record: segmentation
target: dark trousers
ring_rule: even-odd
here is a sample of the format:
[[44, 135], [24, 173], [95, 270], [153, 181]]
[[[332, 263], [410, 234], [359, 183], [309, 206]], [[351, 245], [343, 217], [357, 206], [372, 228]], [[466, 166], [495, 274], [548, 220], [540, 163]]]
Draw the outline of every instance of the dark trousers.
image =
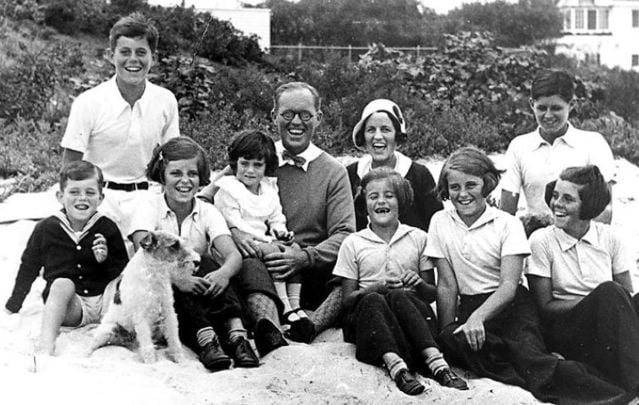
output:
[[567, 313], [548, 325], [546, 335], [549, 347], [567, 358], [589, 364], [597, 369], [610, 380], [629, 391], [639, 387], [639, 296], [633, 297], [617, 283], [610, 281], [601, 284]]
[[383, 295], [378, 293], [370, 293], [360, 298], [347, 313], [344, 320], [343, 331], [345, 341], [356, 344], [356, 358], [360, 361], [374, 365], [381, 365], [383, 354], [391, 352], [399, 355], [412, 368], [418, 366], [421, 357], [420, 352], [429, 347], [438, 347], [433, 336], [437, 334], [437, 327], [434, 314], [430, 306], [417, 297], [414, 293], [399, 289], [394, 289]]
[[334, 264], [310, 269], [305, 269], [301, 271], [302, 279], [302, 286], [300, 298], [300, 304], [302, 308], [313, 310], [317, 309], [328, 296], [334, 286], [332, 273]]
[[520, 286], [513, 301], [499, 314], [485, 323], [486, 340], [482, 348], [476, 352], [470, 348], [463, 333], [453, 334], [454, 330], [466, 321], [471, 314], [484, 303], [490, 294], [461, 297], [458, 313], [459, 321], [446, 326], [440, 335], [440, 342], [447, 357], [481, 376], [525, 388], [540, 400], [564, 404], [577, 404], [598, 402], [603, 403], [614, 403], [622, 398], [626, 393], [622, 388], [612, 384], [603, 379], [596, 370], [585, 364], [569, 360], [560, 360], [548, 351], [542, 336], [539, 318], [533, 301], [528, 290]]
[[[174, 306], [178, 317], [180, 340], [192, 350], [199, 352], [199, 346], [197, 342], [197, 331], [205, 327], [213, 327], [219, 335], [224, 336], [224, 322], [231, 318], [240, 317], [241, 313], [240, 302], [232, 286], [230, 286], [217, 296], [213, 297], [182, 292], [175, 288], [173, 289], [174, 297]], [[200, 267], [195, 275], [201, 277], [218, 269], [219, 265], [207, 256], [202, 256]]]

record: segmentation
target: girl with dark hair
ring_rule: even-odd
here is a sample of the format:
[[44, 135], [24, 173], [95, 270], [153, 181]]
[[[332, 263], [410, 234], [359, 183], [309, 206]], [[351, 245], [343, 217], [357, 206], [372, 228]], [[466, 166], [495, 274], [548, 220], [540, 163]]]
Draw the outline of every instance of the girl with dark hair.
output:
[[[180, 327], [180, 337], [185, 344], [197, 353], [202, 364], [212, 372], [231, 367], [231, 358], [224, 352], [223, 347], [231, 354], [236, 367], [259, 367], [259, 361], [250, 344], [241, 317], [241, 304], [233, 289], [229, 287], [230, 279], [239, 272], [242, 260], [223, 217], [214, 206], [196, 199], [195, 195], [200, 186], [208, 184], [210, 172], [205, 152], [196, 142], [187, 137], [177, 137], [157, 147], [147, 167], [147, 178], [162, 184], [163, 194], [149, 194], [147, 203], [139, 206], [133, 218], [129, 237], [137, 248], [147, 232], [158, 229], [180, 235], [201, 257], [200, 267], [194, 275], [173, 279], [175, 307]], [[228, 338], [220, 342], [217, 336], [222, 333]]]
[[413, 191], [409, 182], [390, 168], [377, 168], [367, 173], [362, 180], [362, 192], [365, 196], [370, 223], [368, 227], [347, 237], [341, 246], [333, 274], [341, 278], [345, 313], [344, 328], [344, 340], [356, 344], [356, 357], [360, 361], [376, 365], [384, 364], [400, 390], [409, 395], [416, 395], [424, 391], [424, 386], [408, 371], [419, 365], [425, 366], [439, 383], [449, 388], [468, 389], [467, 384], [452, 371], [443, 356], [434, 338], [437, 332], [435, 317], [429, 305], [435, 298], [434, 274], [431, 263], [424, 254], [427, 241], [427, 234], [420, 229], [399, 223], [399, 216], [412, 203]]
[[454, 209], [437, 212], [432, 218], [426, 254], [435, 261], [438, 273], [437, 306], [441, 328], [440, 341], [446, 355], [479, 375], [527, 389], [540, 400], [561, 403], [584, 403], [627, 400], [625, 391], [601, 378], [584, 364], [569, 360], [560, 360], [546, 349], [534, 301], [527, 289], [521, 285], [523, 261], [530, 251], [521, 222], [513, 216], [488, 205], [485, 199], [499, 182], [501, 173], [483, 152], [474, 148], [462, 148], [450, 156], [442, 168], [438, 188], [441, 199], [450, 199]]
[[546, 200], [555, 218], [555, 225], [534, 232], [530, 240], [532, 255], [526, 272], [530, 286], [546, 328], [546, 339], [550, 349], [568, 358], [586, 363], [600, 371], [610, 381], [628, 391], [635, 392], [639, 387], [639, 296], [631, 297], [632, 287], [630, 272], [637, 267], [626, 245], [610, 226], [593, 221], [610, 202], [610, 193], [608, 185], [597, 167], [592, 165], [564, 169], [557, 180], [549, 185]]

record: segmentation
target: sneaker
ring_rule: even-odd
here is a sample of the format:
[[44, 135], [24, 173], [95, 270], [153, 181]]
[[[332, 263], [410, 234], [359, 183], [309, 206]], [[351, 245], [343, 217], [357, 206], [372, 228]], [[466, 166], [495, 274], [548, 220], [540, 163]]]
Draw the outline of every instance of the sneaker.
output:
[[462, 390], [469, 390], [467, 383], [463, 379], [458, 376], [449, 368], [445, 368], [434, 375], [435, 380], [442, 386], [455, 389]]
[[234, 361], [235, 366], [238, 367], [251, 368], [259, 366], [259, 360], [248, 340], [243, 337], [241, 337], [230, 343], [229, 345]]
[[227, 356], [216, 341], [213, 341], [205, 345], [199, 355], [199, 360], [205, 367], [211, 371], [217, 371], [227, 369], [231, 366], [231, 358]]
[[308, 343], [312, 342], [316, 335], [315, 326], [311, 320], [305, 317], [304, 317], [299, 320], [291, 323], [287, 335], [290, 339], [297, 342]]
[[264, 318], [258, 321], [255, 328], [254, 337], [256, 347], [261, 357], [265, 356], [272, 351], [280, 347], [288, 345], [281, 332], [272, 322]]
[[417, 395], [423, 392], [425, 388], [417, 379], [411, 375], [408, 369], [404, 368], [397, 373], [394, 380], [398, 388], [403, 392], [408, 395]]

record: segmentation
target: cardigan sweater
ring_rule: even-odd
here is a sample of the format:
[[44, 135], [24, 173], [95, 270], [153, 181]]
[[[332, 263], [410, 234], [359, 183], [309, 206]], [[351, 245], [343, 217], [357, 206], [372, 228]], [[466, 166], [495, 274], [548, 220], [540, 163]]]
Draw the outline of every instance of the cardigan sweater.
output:
[[[429, 170], [425, 166], [412, 162], [410, 167], [404, 178], [410, 182], [414, 192], [414, 199], [412, 205], [407, 208], [399, 217], [400, 222], [404, 224], [419, 228], [427, 232], [430, 224], [430, 219], [434, 213], [443, 209], [443, 205], [436, 195], [435, 182]], [[351, 190], [355, 201], [356, 228], [358, 231], [364, 229], [368, 226], [368, 216], [366, 208], [365, 196], [360, 191], [361, 180], [357, 173], [358, 162], [357, 161], [347, 166], [347, 170], [351, 186]]]
[[[43, 277], [47, 283], [42, 295], [46, 301], [51, 284], [56, 278], [69, 278], [74, 282], [77, 294], [83, 296], [96, 296], [102, 294], [107, 284], [121, 273], [128, 260], [127, 252], [121, 235], [115, 223], [105, 216], [97, 213], [78, 236], [74, 235], [69, 226], [64, 220], [64, 215], [53, 215], [40, 221], [35, 227], [28, 241], [22, 256], [13, 291], [5, 306], [12, 313], [19, 312], [23, 303], [42, 267], [44, 267]], [[97, 263], [92, 248], [96, 232], [102, 234], [107, 241], [108, 257], [103, 263]]]
[[332, 267], [335, 263], [340, 246], [345, 237], [355, 231], [355, 223], [352, 198], [346, 170], [336, 159], [323, 151], [317, 158], [309, 162], [307, 171], [295, 166], [286, 164], [277, 168], [276, 173], [280, 199], [289, 230], [293, 231], [295, 235], [295, 240], [309, 255], [312, 267]]

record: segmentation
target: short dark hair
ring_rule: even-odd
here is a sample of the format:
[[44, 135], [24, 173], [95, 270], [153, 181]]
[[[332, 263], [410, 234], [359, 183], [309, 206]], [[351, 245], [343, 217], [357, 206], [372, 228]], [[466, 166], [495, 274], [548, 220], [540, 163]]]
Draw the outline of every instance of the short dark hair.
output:
[[410, 182], [404, 178], [399, 173], [388, 167], [380, 167], [371, 170], [362, 178], [361, 185], [361, 191], [364, 199], [366, 195], [366, 188], [370, 182], [378, 180], [385, 180], [389, 181], [398, 200], [399, 214], [403, 214], [412, 204], [414, 196], [414, 192]]
[[282, 94], [288, 91], [297, 90], [308, 90], [312, 95], [314, 99], [314, 106], [317, 111], [321, 111], [321, 99], [318, 91], [314, 87], [307, 83], [297, 81], [299, 82], [292, 82], [286, 83], [281, 85], [275, 90], [273, 100], [273, 110], [277, 111], [279, 104], [279, 100]]
[[534, 77], [531, 89], [531, 98], [535, 100], [541, 97], [548, 97], [557, 95], [565, 101], [570, 102], [574, 96], [574, 80], [571, 75], [564, 71], [547, 69], [541, 71]]
[[146, 38], [152, 52], [156, 51], [158, 46], [159, 36], [158, 31], [152, 22], [140, 12], [135, 12], [118, 20], [111, 29], [109, 35], [109, 42], [111, 50], [115, 50], [118, 39], [122, 36], [131, 38], [142, 37]]
[[164, 144], [155, 148], [151, 159], [147, 166], [146, 174], [149, 180], [165, 184], [164, 172], [168, 162], [189, 159], [197, 158], [197, 167], [200, 186], [204, 186], [210, 183], [210, 172], [209, 165], [206, 153], [202, 147], [189, 137], [183, 136], [179, 136], [169, 140]]
[[104, 181], [103, 173], [100, 168], [92, 163], [84, 160], [78, 160], [63, 165], [59, 173], [59, 186], [61, 191], [63, 192], [69, 180], [84, 180], [92, 178], [96, 178], [98, 184], [98, 188], [101, 194], [102, 192]]
[[467, 174], [482, 178], [484, 184], [482, 188], [482, 196], [487, 197], [496, 187], [499, 183], [503, 171], [497, 169], [491, 159], [482, 150], [472, 147], [463, 147], [451, 154], [445, 162], [441, 170], [437, 187], [438, 193], [442, 201], [450, 198], [448, 187], [449, 185], [447, 176], [450, 170], [457, 170]]
[[262, 131], [254, 129], [250, 129], [239, 132], [233, 139], [228, 148], [229, 165], [235, 174], [237, 170], [237, 162], [240, 157], [247, 159], [264, 159], [265, 165], [265, 175], [274, 177], [276, 168], [278, 167], [278, 158], [273, 140]]
[[[583, 186], [579, 189], [578, 194], [581, 200], [581, 205], [579, 215], [579, 219], [584, 220], [589, 220], [597, 217], [602, 213], [611, 200], [611, 193], [610, 188], [599, 169], [596, 165], [585, 165], [587, 166], [570, 167], [563, 170], [559, 175], [559, 179]], [[547, 184], [545, 191], [545, 199], [546, 203], [549, 207], [557, 180]]]

